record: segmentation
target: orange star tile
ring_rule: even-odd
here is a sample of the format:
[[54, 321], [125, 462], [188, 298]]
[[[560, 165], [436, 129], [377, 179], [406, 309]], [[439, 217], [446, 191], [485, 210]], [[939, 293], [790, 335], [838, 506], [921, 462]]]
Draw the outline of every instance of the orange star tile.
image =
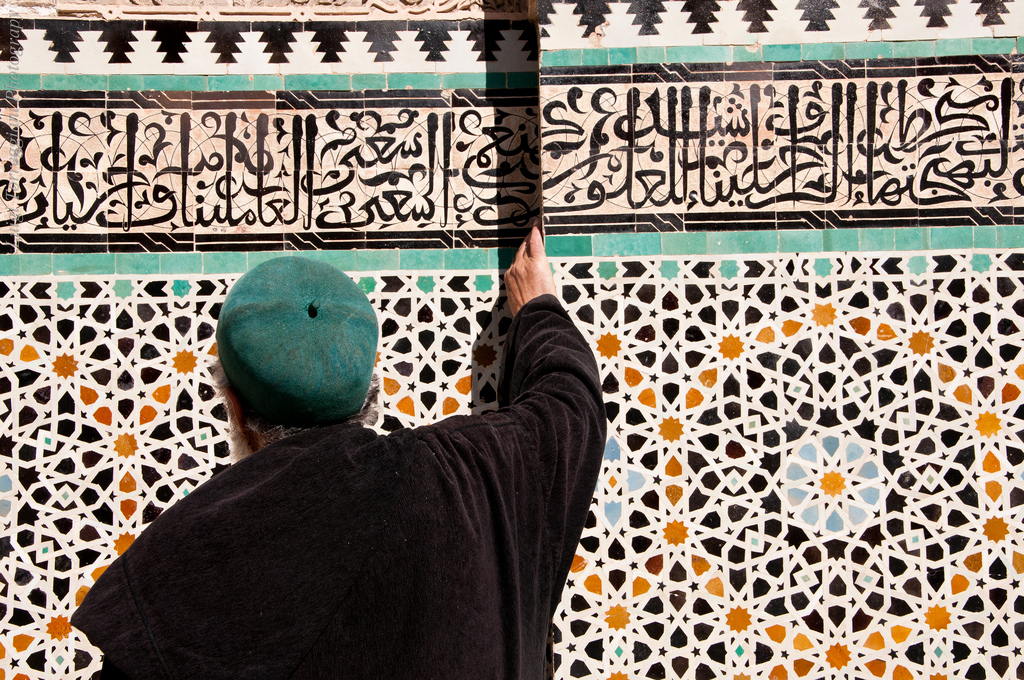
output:
[[607, 610], [605, 618], [606, 622], [611, 629], [624, 629], [630, 621], [630, 615], [628, 611], [624, 606], [618, 605], [614, 605]]

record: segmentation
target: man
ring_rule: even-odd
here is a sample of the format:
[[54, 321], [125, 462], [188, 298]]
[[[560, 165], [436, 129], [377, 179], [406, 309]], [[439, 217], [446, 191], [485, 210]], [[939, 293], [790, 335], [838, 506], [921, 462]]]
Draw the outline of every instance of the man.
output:
[[[262, 265], [237, 281], [222, 309], [218, 331], [219, 353], [240, 414], [254, 411], [265, 420], [303, 428], [228, 468], [161, 515], [99, 579], [71, 621], [105, 652], [104, 677], [150, 678], [356, 678], [421, 679], [543, 678], [548, 634], [597, 481], [605, 433], [599, 376], [592, 351], [557, 301], [540, 230], [535, 225], [504, 277], [514, 319], [506, 337], [497, 411], [481, 415], [451, 417], [435, 424], [382, 436], [348, 419], [363, 402], [373, 364], [362, 356], [376, 351], [376, 325], [366, 323], [367, 301], [312, 260]], [[320, 320], [325, 332], [307, 330]]]

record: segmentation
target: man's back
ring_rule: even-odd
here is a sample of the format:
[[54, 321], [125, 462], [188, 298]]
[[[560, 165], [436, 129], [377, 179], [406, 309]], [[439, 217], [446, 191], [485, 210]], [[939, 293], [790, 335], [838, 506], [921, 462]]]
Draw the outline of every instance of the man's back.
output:
[[500, 398], [506, 407], [492, 414], [459, 418], [383, 437], [353, 424], [318, 428], [261, 451], [198, 489], [187, 501], [166, 512], [102, 578], [73, 621], [131, 677], [272, 678], [409, 677], [421, 678], [542, 677], [548, 628], [581, 531], [599, 469], [605, 429], [599, 383], [592, 353], [554, 298], [546, 295], [523, 307], [508, 335]]

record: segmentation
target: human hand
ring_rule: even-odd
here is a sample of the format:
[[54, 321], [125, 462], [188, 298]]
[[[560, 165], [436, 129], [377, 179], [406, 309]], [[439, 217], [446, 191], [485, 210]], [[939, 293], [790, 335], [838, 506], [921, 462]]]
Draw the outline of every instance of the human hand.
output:
[[522, 306], [536, 297], [546, 294], [557, 295], [557, 291], [545, 251], [540, 219], [536, 219], [533, 224], [531, 230], [520, 247], [513, 262], [505, 274], [505, 285], [511, 313], [514, 317]]

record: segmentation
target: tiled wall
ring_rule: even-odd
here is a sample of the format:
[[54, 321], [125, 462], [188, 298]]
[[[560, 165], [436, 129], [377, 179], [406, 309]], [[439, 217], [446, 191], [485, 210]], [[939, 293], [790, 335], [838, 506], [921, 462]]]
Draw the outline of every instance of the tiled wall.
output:
[[0, 678], [87, 678], [100, 656], [66, 621], [99, 572], [162, 511], [226, 463], [225, 411], [208, 378], [216, 313], [232, 280], [262, 260], [283, 254], [322, 258], [351, 273], [381, 311], [382, 431], [492, 407], [507, 318], [499, 282], [526, 224], [543, 207], [562, 298], [599, 357], [610, 427], [602, 477], [556, 622], [557, 678], [927, 678], [1024, 678], [1024, 529], [1017, 510], [1024, 502], [1024, 356], [1024, 81], [1024, 4], [936, 0], [600, 1], [538, 2], [539, 36], [521, 20], [213, 21], [33, 19], [0, 22], [0, 58], [10, 65], [0, 121], [0, 391]]

